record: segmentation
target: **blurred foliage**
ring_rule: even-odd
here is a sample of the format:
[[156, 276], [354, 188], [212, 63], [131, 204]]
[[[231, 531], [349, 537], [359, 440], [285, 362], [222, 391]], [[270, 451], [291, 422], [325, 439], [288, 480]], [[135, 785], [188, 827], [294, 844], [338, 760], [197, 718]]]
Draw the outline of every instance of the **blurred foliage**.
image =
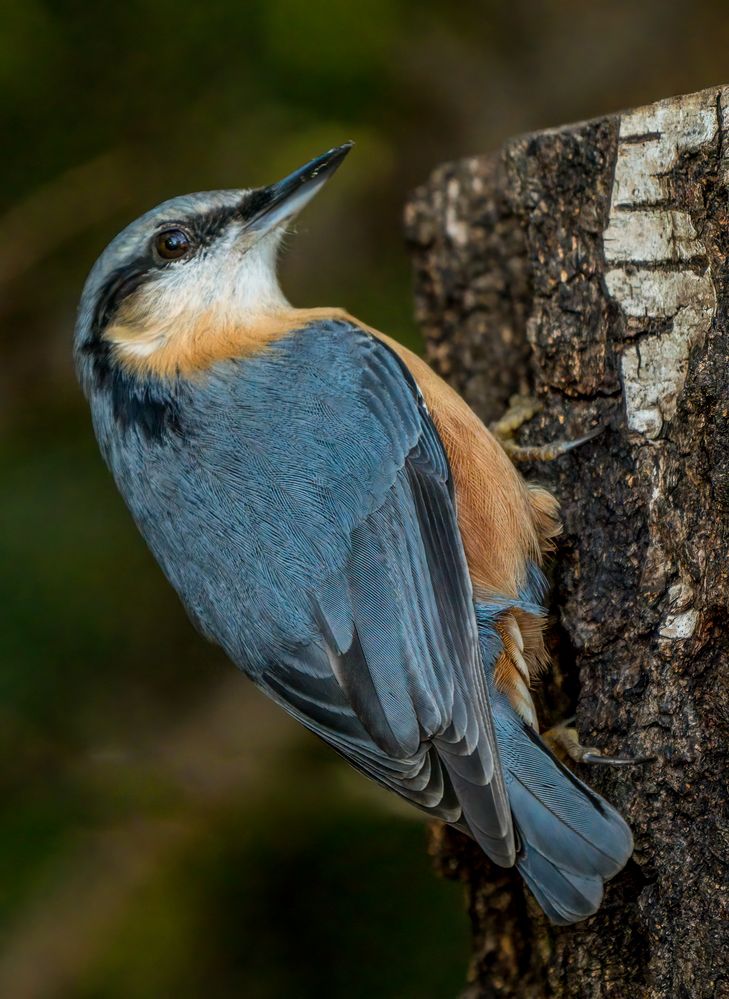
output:
[[328, 190], [305, 214], [283, 265], [283, 284], [296, 305], [346, 305], [363, 319], [417, 345], [399, 217], [406, 194], [439, 161], [490, 149], [509, 135], [725, 81], [729, 20], [724, 0], [581, 3], [576, 0], [464, 0], [459, 4], [397, 0], [274, 0], [93, 4], [70, 0], [29, 0], [2, 5], [0, 27], [0, 134], [4, 136], [0, 201], [0, 468], [0, 605], [3, 617], [0, 680], [0, 996], [105, 999], [167, 996], [440, 997], [458, 992], [469, 946], [459, 889], [430, 875], [420, 820], [345, 768], [244, 683], [218, 653], [198, 639], [138, 537], [100, 461], [69, 361], [73, 314], [85, 273], [102, 246], [125, 222], [164, 198], [190, 190], [269, 183], [327, 147], [351, 136], [358, 146]]

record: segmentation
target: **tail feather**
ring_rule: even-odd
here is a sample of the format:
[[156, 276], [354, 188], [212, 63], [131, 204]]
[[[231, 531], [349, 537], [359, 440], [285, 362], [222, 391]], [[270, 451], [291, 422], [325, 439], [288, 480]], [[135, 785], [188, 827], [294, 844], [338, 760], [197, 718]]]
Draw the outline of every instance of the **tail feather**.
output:
[[521, 852], [517, 860], [517, 866], [522, 877], [545, 913], [554, 924], [567, 925], [583, 920], [596, 912], [601, 903], [603, 895], [603, 880], [597, 876], [581, 876], [567, 873], [551, 862], [525, 841]]
[[[480, 643], [492, 709], [494, 727], [501, 765], [518, 840], [516, 864], [524, 880], [546, 914], [556, 924], [567, 924], [579, 921], [595, 913], [600, 906], [605, 882], [621, 870], [631, 855], [633, 846], [630, 829], [617, 811], [558, 761], [531, 727], [524, 722], [512, 707], [507, 696], [496, 688], [494, 666], [503, 647], [496, 625], [505, 608], [503, 602], [476, 604]], [[517, 606], [527, 613], [539, 615], [545, 582], [540, 571], [532, 565], [531, 573]]]
[[519, 817], [519, 826], [524, 838], [538, 850], [566, 872], [581, 874], [591, 870], [604, 879], [614, 876], [624, 865], [632, 851], [632, 839], [629, 828], [617, 811], [559, 762], [532, 729], [517, 719], [523, 737], [519, 747], [518, 761], [510, 760], [507, 782], [512, 811]]
[[560, 763], [534, 731], [521, 720], [503, 695], [494, 692], [494, 722], [509, 799], [520, 843], [515, 864], [548, 917], [555, 923], [566, 924], [581, 920], [596, 912], [602, 900], [604, 882], [620, 871], [632, 853], [632, 837], [629, 828], [617, 811]]

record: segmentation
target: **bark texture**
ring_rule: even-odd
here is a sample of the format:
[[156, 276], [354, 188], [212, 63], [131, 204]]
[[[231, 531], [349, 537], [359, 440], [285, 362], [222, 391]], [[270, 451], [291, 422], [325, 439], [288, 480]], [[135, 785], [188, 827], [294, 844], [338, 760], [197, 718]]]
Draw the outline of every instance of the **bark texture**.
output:
[[607, 428], [595, 441], [555, 462], [525, 469], [559, 496], [565, 528], [553, 565], [554, 669], [542, 690], [543, 727], [576, 710], [581, 740], [615, 754], [655, 756], [655, 762], [630, 769], [581, 768], [583, 776], [624, 812], [635, 834], [635, 855], [624, 872], [608, 886], [602, 910], [587, 922], [566, 930], [550, 927], [514, 873], [497, 870], [456, 831], [434, 830], [434, 851], [441, 869], [467, 885], [473, 928], [473, 957], [466, 996], [692, 999], [729, 996], [726, 787], [729, 637], [729, 140], [729, 88], [719, 88], [585, 123], [516, 138], [495, 154], [443, 166], [413, 196], [406, 210], [406, 228], [414, 259], [417, 313], [427, 339], [429, 359], [486, 421], [499, 416], [512, 392], [529, 388], [545, 406], [521, 436], [528, 443], [579, 435], [599, 422]]

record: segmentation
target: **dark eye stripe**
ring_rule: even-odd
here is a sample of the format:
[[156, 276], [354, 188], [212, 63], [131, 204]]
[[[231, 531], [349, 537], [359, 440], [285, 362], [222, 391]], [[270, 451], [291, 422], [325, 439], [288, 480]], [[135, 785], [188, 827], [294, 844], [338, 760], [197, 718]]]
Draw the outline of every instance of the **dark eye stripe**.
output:
[[186, 223], [197, 241], [202, 245], [209, 245], [219, 236], [232, 219], [236, 218], [244, 222], [253, 217], [266, 208], [272, 200], [272, 191], [268, 188], [256, 188], [246, 194], [238, 205], [228, 206], [212, 209], [208, 212], [200, 214]]
[[202, 213], [191, 220], [190, 228], [197, 241], [203, 245], [209, 245], [219, 236], [231, 220], [237, 213], [237, 209], [229, 207], [213, 209], [206, 213]]
[[131, 294], [144, 283], [154, 266], [154, 262], [148, 253], [136, 259], [129, 264], [113, 272], [107, 281], [98, 299], [92, 323], [92, 335], [94, 340], [98, 339], [109, 324], [122, 302]]
[[250, 219], [267, 208], [273, 200], [273, 193], [271, 188], [258, 188], [250, 191], [243, 200], [239, 208], [239, 213], [244, 220]]

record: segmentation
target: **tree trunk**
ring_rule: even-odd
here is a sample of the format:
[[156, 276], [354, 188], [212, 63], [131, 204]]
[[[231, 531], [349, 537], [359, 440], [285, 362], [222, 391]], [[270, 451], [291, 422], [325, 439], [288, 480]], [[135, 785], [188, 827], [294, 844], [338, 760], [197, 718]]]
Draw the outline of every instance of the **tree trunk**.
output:
[[413, 195], [405, 214], [414, 259], [416, 304], [431, 361], [486, 421], [498, 416], [513, 391], [529, 389], [545, 406], [521, 436], [529, 444], [578, 435], [600, 422], [607, 429], [595, 440], [553, 463], [533, 465], [525, 473], [547, 485], [561, 501], [564, 530], [553, 565], [554, 669], [542, 690], [542, 727], [576, 711], [581, 740], [615, 754], [655, 756], [653, 763], [617, 770], [592, 766], [580, 774], [620, 809], [635, 833], [635, 853], [626, 870], [607, 886], [603, 907], [595, 917], [572, 928], [551, 928], [513, 871], [502, 872], [456, 831], [436, 829], [433, 845], [441, 870], [467, 884], [473, 929], [473, 957], [466, 996], [694, 999], [729, 995], [726, 788], [729, 634], [729, 419], [729, 205], [729, 87], [668, 100], [634, 111], [511, 140], [498, 153], [443, 166]]

